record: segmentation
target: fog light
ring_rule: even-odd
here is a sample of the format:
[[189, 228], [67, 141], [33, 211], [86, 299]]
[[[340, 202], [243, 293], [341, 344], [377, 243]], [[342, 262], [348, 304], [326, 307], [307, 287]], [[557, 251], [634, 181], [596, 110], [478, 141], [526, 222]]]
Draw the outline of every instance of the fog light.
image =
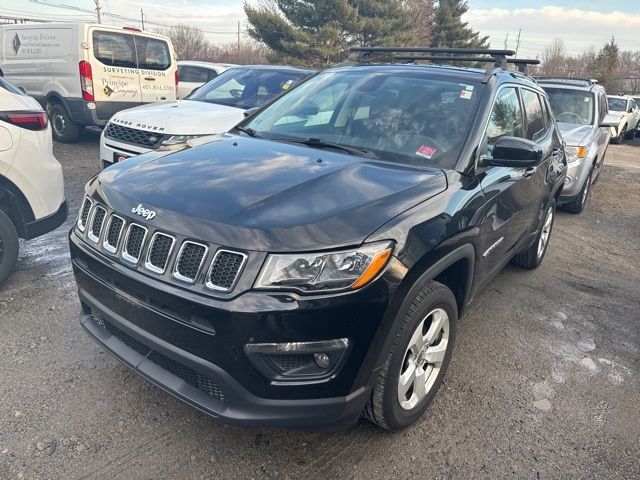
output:
[[567, 175], [565, 178], [564, 183], [564, 187], [567, 188], [574, 184], [574, 179], [570, 176]]
[[325, 369], [329, 367], [330, 363], [330, 361], [329, 356], [325, 353], [315, 353], [314, 356], [315, 363], [321, 368]]

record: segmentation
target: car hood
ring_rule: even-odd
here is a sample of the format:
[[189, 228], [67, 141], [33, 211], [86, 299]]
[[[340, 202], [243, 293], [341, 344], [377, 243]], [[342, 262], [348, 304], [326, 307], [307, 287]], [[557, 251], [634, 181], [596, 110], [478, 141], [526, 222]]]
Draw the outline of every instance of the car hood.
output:
[[441, 170], [401, 165], [299, 146], [225, 134], [206, 145], [157, 158], [142, 155], [104, 170], [90, 186], [89, 194], [96, 196], [117, 211], [143, 223], [148, 221], [131, 213], [137, 206], [157, 212], [148, 222], [151, 229], [157, 228], [230, 247], [264, 251], [299, 251], [357, 245], [376, 229], [399, 214], [446, 189], [446, 177]]
[[121, 111], [112, 117], [110, 122], [141, 129], [157, 131], [164, 134], [183, 135], [198, 135], [220, 133], [225, 132], [243, 120], [245, 109], [198, 101], [182, 100], [184, 101], [166, 102], [144, 105]]
[[576, 146], [586, 146], [587, 138], [595, 127], [592, 125], [579, 125], [559, 122], [558, 125], [563, 139], [567, 145]]

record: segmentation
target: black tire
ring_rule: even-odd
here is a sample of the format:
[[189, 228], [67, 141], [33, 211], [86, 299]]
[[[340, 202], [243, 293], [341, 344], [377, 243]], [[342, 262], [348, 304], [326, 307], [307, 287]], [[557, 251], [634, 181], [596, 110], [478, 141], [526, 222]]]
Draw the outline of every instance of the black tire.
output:
[[545, 212], [545, 215], [540, 225], [540, 228], [536, 237], [536, 241], [524, 252], [516, 255], [512, 258], [511, 263], [517, 266], [529, 269], [534, 269], [538, 267], [542, 261], [547, 251], [550, 238], [555, 217], [556, 203], [553, 199]]
[[578, 214], [583, 211], [587, 201], [590, 190], [590, 186], [592, 185], [593, 167], [589, 173], [586, 179], [582, 188], [576, 197], [570, 202], [563, 205], [562, 208], [569, 213]]
[[[394, 431], [409, 427], [423, 414], [436, 393], [443, 379], [450, 361], [455, 341], [458, 310], [455, 297], [449, 288], [433, 280], [417, 294], [399, 329], [395, 333], [395, 341], [380, 372], [368, 402], [363, 412], [365, 418], [383, 428]], [[408, 387], [401, 386], [400, 382], [403, 371]], [[420, 392], [413, 388], [424, 385], [424, 391]], [[438, 360], [431, 363], [427, 359], [429, 355]], [[400, 395], [400, 389], [405, 390], [404, 394]], [[419, 375], [424, 374], [424, 378]]]
[[623, 128], [622, 132], [616, 137], [611, 140], [611, 142], [618, 145], [622, 143], [626, 135], [626, 133], [627, 129], [626, 124]]
[[49, 115], [52, 127], [52, 132], [54, 140], [63, 143], [73, 143], [77, 141], [80, 133], [80, 126], [75, 123], [71, 120], [64, 107], [60, 104], [53, 104], [49, 110]]
[[18, 255], [19, 244], [17, 232], [13, 224], [6, 214], [0, 210], [0, 284], [2, 284], [14, 270]]

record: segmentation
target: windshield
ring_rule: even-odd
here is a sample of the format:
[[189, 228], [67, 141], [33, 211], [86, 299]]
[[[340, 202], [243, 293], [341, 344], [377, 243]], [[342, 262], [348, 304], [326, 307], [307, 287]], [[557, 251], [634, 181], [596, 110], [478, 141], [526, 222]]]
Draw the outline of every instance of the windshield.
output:
[[189, 95], [188, 100], [199, 101], [224, 105], [245, 109], [257, 107], [285, 92], [291, 87], [306, 78], [311, 72], [300, 71], [272, 70], [253, 68], [231, 68]]
[[609, 110], [616, 111], [626, 112], [627, 108], [627, 100], [622, 98], [616, 98], [608, 97], [608, 102]]
[[593, 124], [594, 120], [594, 112], [595, 98], [593, 93], [576, 90], [544, 87], [548, 95], [552, 110], [557, 121], [561, 123], [577, 124], [580, 125]]
[[416, 165], [452, 167], [457, 161], [482, 84], [466, 84], [444, 77], [435, 79], [425, 73], [424, 69], [416, 67], [414, 72], [409, 70], [388, 72], [357, 69], [327, 71], [313, 78], [279, 100], [255, 117], [244, 127], [258, 136], [278, 141], [294, 141], [315, 147], [330, 148], [368, 157]]

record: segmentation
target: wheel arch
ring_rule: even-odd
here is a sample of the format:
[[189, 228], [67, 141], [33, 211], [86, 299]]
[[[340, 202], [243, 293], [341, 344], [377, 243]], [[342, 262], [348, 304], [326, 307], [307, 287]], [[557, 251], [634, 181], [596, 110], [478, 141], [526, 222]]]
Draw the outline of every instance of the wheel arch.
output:
[[27, 224], [34, 221], [35, 217], [31, 208], [26, 198], [15, 184], [3, 176], [0, 180], [0, 207], [9, 218], [13, 224], [20, 238], [25, 238], [27, 234]]

